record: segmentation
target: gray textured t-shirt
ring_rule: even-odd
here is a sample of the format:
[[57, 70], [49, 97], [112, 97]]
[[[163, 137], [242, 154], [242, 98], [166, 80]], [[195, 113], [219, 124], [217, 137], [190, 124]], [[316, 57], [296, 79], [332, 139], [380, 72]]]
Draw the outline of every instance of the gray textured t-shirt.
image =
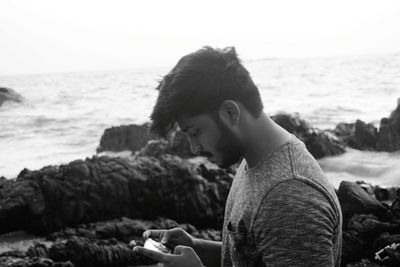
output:
[[342, 218], [340, 205], [333, 187], [327, 180], [317, 162], [307, 150], [302, 142], [293, 136], [289, 142], [279, 147], [272, 152], [263, 160], [251, 169], [247, 170], [247, 163], [243, 161], [237, 172], [229, 194], [226, 206], [223, 233], [222, 258], [222, 266], [340, 266], [342, 235]]

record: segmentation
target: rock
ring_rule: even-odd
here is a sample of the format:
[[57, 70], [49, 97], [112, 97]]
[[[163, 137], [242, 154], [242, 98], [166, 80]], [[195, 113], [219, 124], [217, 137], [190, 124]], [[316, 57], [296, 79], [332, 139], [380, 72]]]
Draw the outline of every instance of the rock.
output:
[[382, 265], [374, 263], [367, 259], [363, 259], [359, 262], [348, 264], [347, 263], [346, 267], [381, 267]]
[[351, 136], [354, 136], [355, 128], [355, 124], [353, 123], [342, 123], [344, 122], [337, 124], [334, 130], [333, 131], [336, 136], [337, 134], [337, 136], [345, 139]]
[[400, 243], [400, 233], [398, 234], [391, 234], [387, 232], [383, 232], [374, 242], [373, 249], [374, 251], [378, 251], [383, 248], [394, 243]]
[[122, 217], [122, 218], [106, 221], [79, 225], [73, 228], [67, 228], [63, 230], [49, 234], [46, 238], [51, 241], [56, 241], [60, 239], [70, 239], [73, 237], [82, 237], [93, 240], [98, 239], [105, 239], [114, 238], [119, 241], [129, 244], [133, 239], [137, 244], [142, 244], [144, 240], [142, 240], [142, 233], [148, 229], [169, 229], [179, 227], [183, 229], [195, 237], [210, 240], [221, 241], [221, 231], [212, 229], [198, 229], [194, 226], [190, 224], [179, 224], [174, 220], [163, 218], [158, 218], [152, 221], [139, 219], [133, 219]]
[[127, 125], [109, 128], [105, 130], [100, 140], [100, 144], [96, 151], [99, 153], [105, 151], [113, 151], [115, 152], [127, 150], [136, 151], [140, 149], [147, 144], [148, 140], [157, 139], [155, 135], [150, 134], [149, 129], [149, 124], [137, 125], [131, 124], [133, 125]]
[[375, 215], [381, 218], [385, 218], [387, 213], [388, 209], [378, 201], [364, 190], [361, 186], [356, 183], [345, 181], [341, 181], [338, 192], [338, 197], [341, 205], [344, 221], [344, 226], [349, 219], [355, 214], [366, 214], [370, 213]]
[[360, 150], [375, 150], [377, 141], [377, 131], [376, 127], [372, 124], [367, 124], [360, 120], [357, 120], [355, 124], [354, 140], [356, 147], [353, 147]]
[[0, 107], [4, 102], [8, 101], [19, 102], [23, 102], [23, 100], [24, 100], [22, 96], [12, 89], [8, 88], [0, 87]]
[[163, 139], [151, 140], [138, 152], [138, 155], [145, 156], [155, 157], [159, 157], [165, 154], [176, 155], [182, 158], [190, 158], [195, 156], [191, 151], [190, 144], [186, 136], [180, 131], [176, 131], [176, 132], [172, 134], [172, 139], [169, 141]]
[[327, 156], [339, 155], [345, 152], [344, 147], [335, 136], [326, 131], [321, 131], [317, 129], [312, 128], [309, 123], [301, 119], [298, 114], [291, 115], [289, 114], [278, 114], [271, 117], [274, 121], [289, 132], [293, 134], [298, 138], [304, 142], [307, 148], [312, 155], [316, 158], [321, 158]]
[[400, 225], [393, 223], [381, 221], [375, 216], [371, 214], [355, 214], [349, 221], [345, 231], [343, 231], [342, 260], [342, 264], [344, 265], [348, 263], [357, 261], [364, 258], [371, 258], [374, 254], [376, 252], [373, 247], [374, 240], [381, 234], [385, 232], [393, 232], [399, 229]]
[[399, 230], [400, 224], [380, 221], [377, 217], [371, 214], [355, 214], [350, 220], [347, 226], [347, 230], [356, 230], [358, 233], [367, 235], [368, 238], [373, 239], [381, 234], [381, 233]]
[[304, 141], [307, 148], [310, 153], [317, 159], [322, 158], [326, 156], [331, 156], [343, 154], [345, 151], [344, 147], [336, 140], [331, 136], [325, 132], [314, 132], [314, 133], [306, 137]]
[[365, 257], [365, 251], [368, 247], [368, 244], [357, 231], [353, 230], [349, 230], [347, 231], [343, 231], [342, 236], [342, 249], [341, 266], [345, 266], [350, 263], [359, 261], [361, 259]]
[[377, 144], [376, 146], [378, 151], [384, 151], [391, 152], [395, 151], [400, 150], [400, 97], [398, 100], [397, 107], [391, 114], [389, 118], [385, 118], [381, 119], [379, 131], [378, 136]]
[[131, 266], [147, 264], [152, 262], [142, 256], [137, 256], [129, 245], [112, 239], [108, 240], [95, 240], [79, 237], [74, 237], [65, 242], [57, 242], [50, 248], [49, 255], [52, 260], [64, 262], [70, 259], [74, 266], [78, 267], [83, 266], [81, 267], [120, 266]]
[[390, 213], [392, 221], [394, 221], [398, 223], [400, 223], [400, 188], [398, 188], [397, 191], [397, 198], [393, 201], [391, 206], [390, 207]]
[[189, 142], [186, 136], [180, 131], [174, 131], [170, 133], [169, 138], [170, 140], [161, 139], [149, 132], [149, 124], [144, 124], [142, 125], [131, 125], [114, 127], [106, 129], [101, 139], [99, 147], [97, 149], [97, 153], [108, 151], [118, 152], [128, 150], [135, 152], [140, 150], [139, 154], [145, 156], [151, 156], [158, 157], [165, 154], [177, 155], [183, 158], [189, 158], [194, 156], [191, 151]]
[[360, 150], [375, 150], [378, 137], [378, 132], [376, 127], [371, 123], [366, 124], [366, 123], [358, 119], [355, 123], [339, 123], [333, 131], [333, 132], [339, 139], [343, 143], [352, 148]]
[[28, 249], [26, 253], [18, 251], [11, 251], [0, 255], [0, 261], [6, 257], [11, 258], [18, 259], [25, 262], [34, 258], [40, 258], [45, 260], [49, 265], [37, 265], [40, 266], [59, 266], [52, 263], [67, 263], [69, 262], [75, 266], [127, 266], [146, 265], [152, 262], [145, 258], [134, 254], [132, 250], [133, 245], [143, 246], [144, 242], [142, 234], [145, 229], [170, 229], [176, 227], [180, 227], [187, 232], [195, 237], [205, 239], [217, 241], [221, 241], [221, 231], [210, 229], [198, 229], [190, 224], [179, 224], [174, 220], [163, 218], [159, 218], [153, 221], [137, 219], [122, 218], [106, 221], [79, 225], [73, 228], [67, 228], [51, 234], [46, 237], [46, 244], [38, 243]]
[[[158, 158], [138, 156], [131, 161], [120, 158], [95, 157], [81, 161], [74, 161], [69, 164], [56, 167], [52, 166], [46, 167], [38, 171], [24, 171], [15, 179], [4, 181], [0, 189], [0, 233], [22, 230], [38, 234], [49, 233], [68, 226], [126, 216], [131, 218], [154, 219], [161, 216], [192, 224], [202, 228], [212, 227], [217, 229], [222, 226], [224, 208], [233, 176], [224, 170], [206, 172], [194, 164], [175, 156], [169, 155], [164, 155]], [[203, 177], [201, 173], [207, 173], [207, 178]]]
[[[376, 252], [384, 248], [389, 245], [396, 244], [400, 244], [400, 234], [396, 234], [382, 233], [375, 241], [373, 246], [374, 248], [375, 253]], [[385, 249], [388, 255], [389, 259], [385, 261], [385, 265], [392, 266], [400, 266], [400, 247], [396, 248], [398, 249]]]
[[270, 117], [276, 122], [276, 123], [285, 129], [289, 132], [295, 134], [298, 138], [303, 139], [302, 137], [308, 135], [312, 133], [312, 128], [310, 124], [304, 120], [299, 117], [301, 116], [297, 113], [293, 114], [294, 115], [282, 113]]
[[55, 262], [52, 260], [48, 258], [37, 257], [31, 258], [26, 257], [22, 258], [11, 256], [0, 256], [0, 266], [19, 267], [75, 267], [73, 266], [75, 265], [68, 261], [66, 262]]

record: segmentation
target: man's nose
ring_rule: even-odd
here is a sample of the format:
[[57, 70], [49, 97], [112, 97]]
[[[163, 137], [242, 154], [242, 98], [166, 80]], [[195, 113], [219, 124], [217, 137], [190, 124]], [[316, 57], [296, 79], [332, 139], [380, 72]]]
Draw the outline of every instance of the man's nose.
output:
[[201, 145], [196, 142], [190, 138], [188, 138], [190, 146], [191, 152], [196, 155], [199, 155], [201, 151]]

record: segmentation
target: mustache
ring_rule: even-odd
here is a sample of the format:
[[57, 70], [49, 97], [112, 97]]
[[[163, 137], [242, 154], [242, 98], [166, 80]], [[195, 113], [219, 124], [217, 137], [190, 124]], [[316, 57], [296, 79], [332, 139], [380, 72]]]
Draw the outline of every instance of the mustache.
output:
[[205, 151], [201, 151], [198, 155], [200, 156], [207, 157], [211, 157], [213, 154], [209, 152]]

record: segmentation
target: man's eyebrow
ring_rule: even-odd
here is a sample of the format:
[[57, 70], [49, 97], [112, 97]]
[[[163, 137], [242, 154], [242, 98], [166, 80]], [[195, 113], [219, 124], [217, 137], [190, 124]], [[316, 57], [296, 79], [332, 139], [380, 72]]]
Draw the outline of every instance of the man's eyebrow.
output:
[[182, 132], [187, 133], [189, 129], [193, 127], [194, 125], [191, 124], [191, 125], [186, 126], [185, 128], [181, 129]]

